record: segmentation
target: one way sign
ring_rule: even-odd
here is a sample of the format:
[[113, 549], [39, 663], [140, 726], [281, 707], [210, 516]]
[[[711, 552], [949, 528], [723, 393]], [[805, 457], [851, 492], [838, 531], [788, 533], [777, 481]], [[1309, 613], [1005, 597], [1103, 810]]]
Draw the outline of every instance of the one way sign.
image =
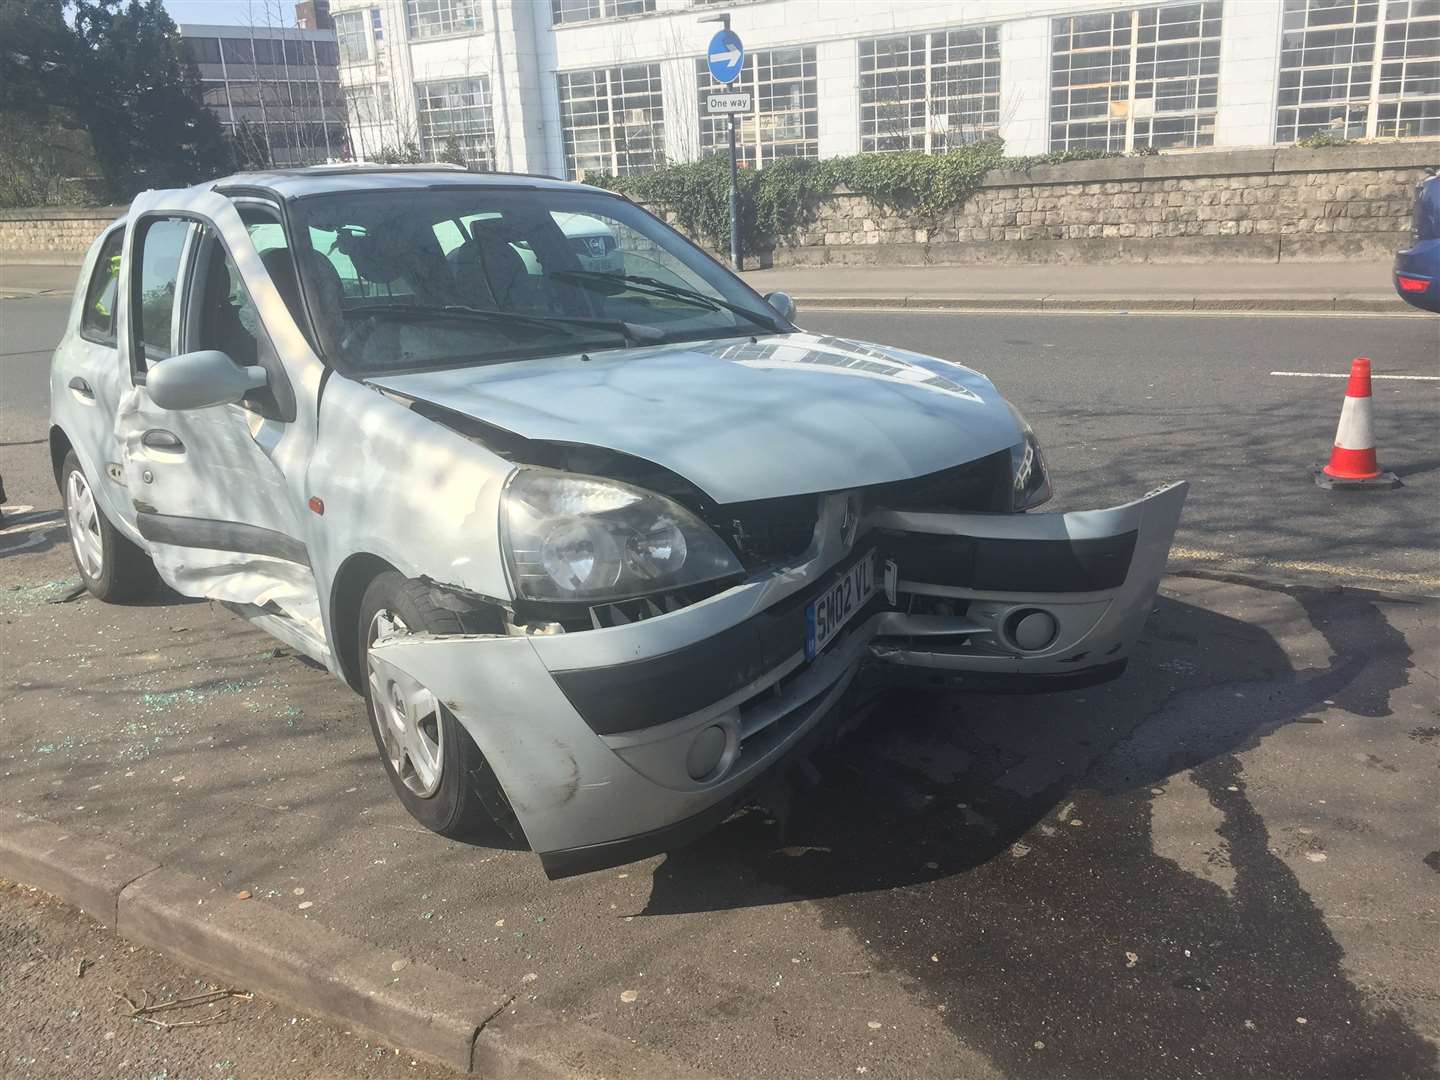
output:
[[730, 84], [739, 76], [743, 67], [744, 55], [744, 48], [738, 35], [729, 29], [723, 29], [713, 36], [707, 49], [707, 61], [710, 74], [720, 84]]

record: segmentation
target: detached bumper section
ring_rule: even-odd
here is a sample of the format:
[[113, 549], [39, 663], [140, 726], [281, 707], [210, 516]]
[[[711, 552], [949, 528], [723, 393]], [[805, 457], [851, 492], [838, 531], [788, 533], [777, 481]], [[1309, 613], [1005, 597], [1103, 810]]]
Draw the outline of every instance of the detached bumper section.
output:
[[[530, 843], [552, 878], [635, 860], [683, 844], [717, 824], [742, 803], [750, 788], [823, 720], [866, 658], [960, 673], [982, 688], [1048, 689], [1117, 675], [1154, 598], [1186, 490], [1180, 483], [1117, 509], [1077, 514], [941, 515], [875, 510], [850, 556], [818, 575], [805, 568], [741, 585], [678, 611], [637, 622], [593, 631], [537, 637], [402, 636], [377, 644], [371, 656], [418, 679], [435, 692], [476, 741], [498, 776]], [[882, 591], [858, 610], [813, 661], [805, 657], [806, 608], [849, 564], [872, 553], [896, 564], [894, 609]]]
[[1132, 503], [1100, 511], [1011, 515], [966, 514], [954, 515], [882, 511], [872, 518], [873, 527], [889, 537], [897, 569], [897, 605], [909, 618], [881, 628], [870, 648], [877, 659], [908, 667], [938, 669], [959, 675], [961, 684], [977, 690], [1034, 692], [1093, 684], [1118, 676], [1149, 612], [1165, 566], [1188, 488], [1184, 482], [1163, 487]]

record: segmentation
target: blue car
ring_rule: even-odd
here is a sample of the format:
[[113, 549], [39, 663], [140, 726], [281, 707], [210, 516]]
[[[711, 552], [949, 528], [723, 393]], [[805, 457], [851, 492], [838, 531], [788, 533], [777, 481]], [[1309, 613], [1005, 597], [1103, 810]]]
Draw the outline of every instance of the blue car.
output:
[[1440, 312], [1440, 177], [1433, 168], [1417, 186], [1412, 231], [1413, 242], [1409, 248], [1397, 252], [1393, 272], [1395, 288], [1399, 296], [1409, 304], [1431, 312]]

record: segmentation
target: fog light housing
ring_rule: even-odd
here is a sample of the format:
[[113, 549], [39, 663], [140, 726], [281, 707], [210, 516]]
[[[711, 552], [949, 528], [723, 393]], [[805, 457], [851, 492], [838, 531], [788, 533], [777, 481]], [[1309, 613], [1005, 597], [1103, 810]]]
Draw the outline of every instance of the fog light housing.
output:
[[700, 782], [715, 778], [727, 767], [732, 756], [730, 732], [722, 725], [712, 724], [700, 730], [693, 739], [686, 758], [687, 772], [691, 779]]
[[1018, 649], [1028, 652], [1040, 651], [1052, 645], [1058, 636], [1059, 628], [1057, 618], [1051, 613], [1041, 609], [1027, 608], [1010, 613], [1005, 622], [1005, 637]]

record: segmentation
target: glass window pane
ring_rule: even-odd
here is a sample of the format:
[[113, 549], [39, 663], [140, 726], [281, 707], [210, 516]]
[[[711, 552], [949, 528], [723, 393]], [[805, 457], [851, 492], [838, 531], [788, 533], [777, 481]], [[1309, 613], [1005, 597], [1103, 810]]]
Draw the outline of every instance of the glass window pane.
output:
[[148, 359], [159, 360], [172, 354], [171, 330], [180, 259], [190, 227], [189, 222], [179, 219], [154, 219], [147, 222], [137, 242], [140, 246], [140, 308], [137, 321], [138, 331]]
[[114, 316], [124, 230], [119, 228], [107, 237], [98, 256], [87, 291], [82, 319], [82, 331], [86, 337], [111, 344], [115, 342]]
[[429, 161], [440, 161], [450, 149], [458, 148], [467, 165], [487, 171], [494, 169], [494, 130], [488, 78], [482, 76], [475, 78], [421, 82], [415, 84], [421, 153]]

